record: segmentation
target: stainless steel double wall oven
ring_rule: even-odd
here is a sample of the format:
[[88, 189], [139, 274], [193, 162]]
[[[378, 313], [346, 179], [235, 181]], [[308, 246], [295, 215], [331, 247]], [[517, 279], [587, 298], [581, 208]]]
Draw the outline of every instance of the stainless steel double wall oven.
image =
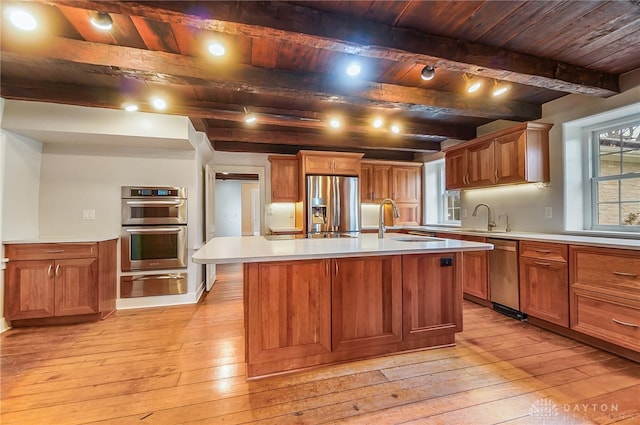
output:
[[123, 272], [136, 272], [121, 276], [121, 298], [145, 296], [181, 294], [186, 292], [187, 274], [182, 272], [157, 274], [150, 271], [183, 269], [187, 267], [187, 192], [185, 187], [156, 187], [122, 186], [121, 268]]

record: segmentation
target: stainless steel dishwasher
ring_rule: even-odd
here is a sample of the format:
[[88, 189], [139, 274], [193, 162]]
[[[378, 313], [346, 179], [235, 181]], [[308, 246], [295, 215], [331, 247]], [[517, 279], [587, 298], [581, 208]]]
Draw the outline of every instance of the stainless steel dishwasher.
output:
[[526, 315], [520, 311], [519, 292], [518, 259], [518, 242], [513, 240], [493, 239], [487, 239], [487, 242], [494, 245], [494, 249], [489, 252], [489, 271], [490, 299], [493, 305], [494, 310], [519, 320], [526, 320]]

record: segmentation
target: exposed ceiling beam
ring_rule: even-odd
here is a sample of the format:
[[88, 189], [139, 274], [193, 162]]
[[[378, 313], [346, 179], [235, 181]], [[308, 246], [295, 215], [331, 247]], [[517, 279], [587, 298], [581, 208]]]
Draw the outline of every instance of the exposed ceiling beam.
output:
[[[253, 143], [222, 141], [213, 141], [212, 146], [216, 151], [239, 152], [265, 153], [278, 154], [287, 154], [294, 155], [300, 150], [308, 149], [308, 146], [302, 145], [289, 145]], [[344, 148], [340, 151], [347, 152], [351, 152], [364, 153], [364, 157], [368, 159], [376, 159], [402, 161], [412, 161], [414, 158], [414, 152], [403, 151], [377, 150]], [[333, 151], [336, 148], [324, 148], [318, 147], [313, 150]]]
[[211, 60], [161, 52], [53, 37], [45, 43], [25, 46], [19, 39], [3, 40], [3, 62], [41, 66], [54, 65], [82, 69], [82, 65], [101, 66], [103, 74], [147, 81], [196, 86], [214, 89], [233, 90], [272, 96], [300, 97], [332, 104], [345, 104], [369, 107], [387, 108], [415, 112], [448, 115], [468, 116], [491, 119], [532, 120], [541, 118], [541, 106], [519, 102], [470, 99], [466, 96], [445, 92], [373, 82], [360, 82], [355, 88], [337, 85], [318, 75], [240, 65], [220, 65]]
[[[82, 106], [118, 109], [122, 108], [123, 96], [105, 88], [89, 87], [67, 84], [35, 82], [30, 80], [4, 79], [0, 89], [0, 96], [11, 99], [50, 102]], [[239, 122], [244, 121], [244, 112], [238, 112], [239, 105], [228, 105], [230, 110], [216, 109], [212, 107], [223, 108], [225, 104], [212, 105], [208, 102], [191, 102], [187, 104], [175, 103], [167, 113], [171, 114], [189, 116], [196, 130], [207, 133], [209, 129], [208, 120], [219, 120]], [[448, 138], [466, 140], [475, 137], [475, 129], [438, 123], [410, 123], [403, 127], [401, 139], [425, 142], [439, 142]], [[259, 116], [258, 129], [260, 124], [315, 130], [326, 130], [326, 123], [318, 119], [264, 113]], [[362, 120], [349, 125], [349, 134], [368, 136], [372, 131], [371, 127]], [[139, 104], [141, 112], [157, 112], [145, 101]], [[308, 111], [295, 111], [299, 115], [318, 115]], [[255, 111], [270, 110], [269, 108], [257, 108]]]
[[386, 150], [396, 150], [418, 152], [436, 152], [440, 150], [440, 143], [408, 140], [400, 136], [396, 138], [390, 137], [351, 137], [339, 134], [324, 135], [311, 133], [276, 131], [219, 128], [210, 128], [207, 135], [212, 142], [223, 141], [271, 144], [300, 145], [311, 147], [322, 147], [340, 150], [344, 148]]
[[618, 76], [541, 57], [437, 35], [420, 33], [415, 31], [323, 12], [300, 6], [277, 2], [208, 2], [198, 8], [198, 17], [188, 12], [191, 6], [188, 2], [140, 2], [62, 1], [55, 2], [75, 7], [143, 17], [148, 19], [191, 26], [199, 29], [300, 43], [318, 48], [368, 57], [404, 62], [427, 64], [457, 72], [471, 74], [569, 93], [606, 97], [619, 93]]

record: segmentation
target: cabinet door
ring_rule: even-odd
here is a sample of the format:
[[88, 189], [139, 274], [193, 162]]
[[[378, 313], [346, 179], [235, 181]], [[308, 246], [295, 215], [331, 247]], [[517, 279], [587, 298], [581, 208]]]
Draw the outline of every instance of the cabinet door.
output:
[[297, 158], [269, 158], [271, 165], [271, 202], [298, 202], [298, 192], [299, 166]]
[[7, 266], [5, 313], [7, 320], [28, 319], [50, 317], [54, 316], [54, 273], [55, 265], [53, 261], [45, 260], [21, 261], [9, 262]]
[[352, 176], [358, 176], [360, 169], [360, 158], [342, 157], [338, 157], [333, 160], [332, 168], [332, 172], [337, 175]]
[[383, 257], [363, 257], [336, 259], [332, 260], [332, 347], [334, 351], [345, 350], [358, 350], [368, 347], [401, 341], [402, 283], [402, 263], [401, 256], [385, 256]]
[[468, 187], [472, 187], [487, 186], [495, 183], [495, 175], [494, 148], [493, 141], [490, 141], [467, 147], [467, 179]]
[[418, 255], [406, 255], [402, 256], [403, 266], [403, 336], [405, 340], [448, 334], [462, 330], [462, 293], [459, 280], [456, 276], [456, 269], [457, 265], [453, 254], [422, 254]]
[[63, 316], [98, 313], [99, 312], [98, 303], [99, 299], [98, 286], [98, 260], [94, 258], [88, 258], [84, 259], [58, 260], [55, 266], [55, 316]]
[[246, 311], [247, 343], [247, 355], [249, 363], [256, 363], [291, 359], [330, 352], [331, 306], [329, 260], [299, 261], [246, 264], [244, 278]]
[[569, 302], [568, 269], [567, 263], [520, 257], [520, 298], [521, 310], [530, 315], [565, 327], [569, 327]]
[[488, 257], [486, 251], [469, 251], [463, 253], [463, 292], [485, 300], [489, 300], [488, 269]]
[[467, 168], [466, 170], [467, 158], [467, 149], [459, 149], [461, 150], [450, 151], [446, 153], [445, 160], [445, 184], [447, 190], [463, 188], [467, 184], [466, 180]]
[[373, 202], [381, 202], [383, 199], [392, 197], [391, 196], [390, 184], [391, 180], [391, 173], [392, 167], [384, 165], [375, 165], [373, 167], [371, 180], [372, 182]]
[[392, 172], [392, 197], [396, 202], [409, 203], [419, 203], [422, 197], [421, 195], [422, 167], [393, 167]]
[[496, 173], [496, 184], [520, 183], [526, 181], [525, 158], [525, 132], [523, 131], [496, 138], [494, 142], [494, 150]]
[[421, 225], [421, 204], [417, 203], [397, 203], [397, 205], [400, 217], [398, 218], [393, 217], [392, 208], [385, 207], [385, 213], [387, 213], [384, 218], [391, 217], [392, 219], [393, 225]]
[[373, 202], [373, 180], [372, 182], [373, 165], [369, 164], [362, 164], [361, 166], [359, 179], [360, 183], [360, 195], [361, 203], [369, 203]]

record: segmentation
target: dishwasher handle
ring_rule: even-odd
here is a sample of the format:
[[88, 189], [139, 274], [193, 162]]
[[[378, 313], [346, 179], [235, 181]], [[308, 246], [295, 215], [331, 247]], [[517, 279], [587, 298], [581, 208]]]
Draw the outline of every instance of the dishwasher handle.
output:
[[499, 250], [506, 251], [517, 252], [517, 241], [506, 240], [494, 239], [488, 239], [487, 242], [493, 244], [494, 246], [494, 250]]

